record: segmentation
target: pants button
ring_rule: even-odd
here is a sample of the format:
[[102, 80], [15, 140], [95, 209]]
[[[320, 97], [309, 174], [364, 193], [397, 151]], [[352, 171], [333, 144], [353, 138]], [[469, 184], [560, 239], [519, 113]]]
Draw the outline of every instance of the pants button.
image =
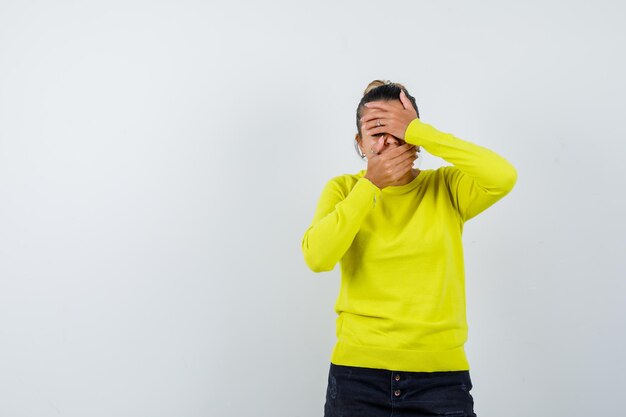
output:
[[396, 380], [394, 381], [399, 381], [400, 379], [400, 375], [398, 374], [396, 374], [394, 378]]
[[396, 390], [395, 389], [394, 394], [396, 397], [401, 395], [401, 391], [400, 390]]

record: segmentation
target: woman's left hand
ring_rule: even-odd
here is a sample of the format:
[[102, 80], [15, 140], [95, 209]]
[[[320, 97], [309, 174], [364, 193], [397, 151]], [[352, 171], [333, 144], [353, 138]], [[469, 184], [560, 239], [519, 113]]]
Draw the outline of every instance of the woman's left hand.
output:
[[399, 139], [404, 140], [406, 130], [410, 122], [417, 118], [417, 114], [410, 101], [402, 89], [400, 95], [400, 100], [403, 106], [403, 109], [395, 107], [383, 101], [377, 101], [366, 103], [365, 106], [370, 109], [375, 109], [365, 116], [361, 118], [362, 129], [365, 129], [369, 135], [374, 135], [382, 133], [388, 133]]

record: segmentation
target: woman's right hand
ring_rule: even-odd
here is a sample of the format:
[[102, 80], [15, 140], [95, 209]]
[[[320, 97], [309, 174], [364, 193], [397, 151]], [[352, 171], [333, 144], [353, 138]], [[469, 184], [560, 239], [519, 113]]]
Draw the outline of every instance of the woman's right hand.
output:
[[381, 144], [381, 139], [373, 149], [376, 153], [369, 154], [366, 173], [364, 177], [381, 189], [394, 184], [408, 172], [412, 169], [413, 164], [417, 157], [415, 145], [406, 143], [381, 153], [379, 153], [385, 146], [383, 139]]

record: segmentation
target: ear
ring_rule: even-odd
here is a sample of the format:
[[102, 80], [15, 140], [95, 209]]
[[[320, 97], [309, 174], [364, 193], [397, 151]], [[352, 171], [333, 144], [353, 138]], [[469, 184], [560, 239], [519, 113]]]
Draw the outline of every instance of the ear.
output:
[[[355, 136], [355, 140], [357, 143], [360, 151], [362, 155], [366, 155], [366, 153], [363, 148], [362, 139], [358, 133]], [[368, 158], [366, 157], [365, 157], [366, 159]]]
[[361, 152], [364, 154], [362, 147], [362, 140], [361, 136], [357, 133], [356, 135], [355, 133], [355, 139], [361, 149]]

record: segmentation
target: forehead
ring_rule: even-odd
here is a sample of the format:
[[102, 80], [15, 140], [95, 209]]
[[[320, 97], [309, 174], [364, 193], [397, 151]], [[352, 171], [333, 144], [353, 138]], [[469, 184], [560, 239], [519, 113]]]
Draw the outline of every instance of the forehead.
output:
[[[404, 107], [401, 102], [400, 100], [397, 100], [393, 99], [395, 100], [382, 101], [384, 104], [392, 106], [396, 108], [403, 109]], [[373, 108], [363, 107], [363, 116], [365, 116], [372, 112], [378, 111], [380, 109]], [[375, 101], [378, 102], [382, 102], [380, 101]]]

